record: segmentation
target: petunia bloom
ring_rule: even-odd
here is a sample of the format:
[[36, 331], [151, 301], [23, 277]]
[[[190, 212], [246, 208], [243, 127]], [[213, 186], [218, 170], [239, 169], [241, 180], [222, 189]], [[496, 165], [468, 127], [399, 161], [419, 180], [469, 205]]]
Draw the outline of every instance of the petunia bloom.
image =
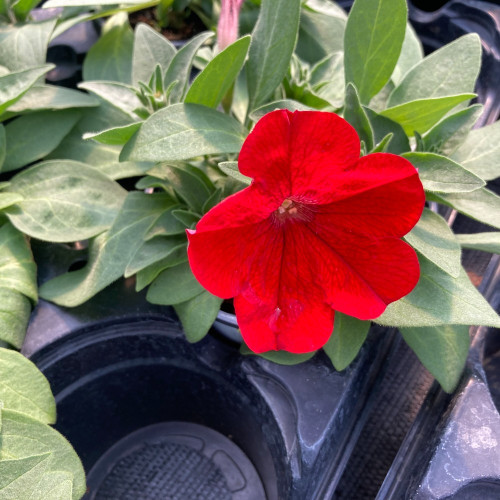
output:
[[202, 218], [194, 231], [188, 231], [188, 256], [192, 271], [202, 286], [215, 295], [224, 298], [234, 297], [234, 307], [243, 339], [254, 352], [285, 350], [295, 353], [309, 352], [321, 348], [332, 334], [335, 310], [364, 320], [377, 318], [390, 303], [408, 294], [419, 280], [419, 264], [414, 250], [400, 238], [410, 231], [420, 218], [425, 200], [423, 188], [416, 169], [404, 158], [388, 153], [376, 153], [360, 157], [360, 142], [356, 131], [341, 117], [329, 112], [277, 110], [266, 115], [258, 122], [242, 146], [238, 162], [241, 173], [254, 179], [249, 187], [225, 199]]

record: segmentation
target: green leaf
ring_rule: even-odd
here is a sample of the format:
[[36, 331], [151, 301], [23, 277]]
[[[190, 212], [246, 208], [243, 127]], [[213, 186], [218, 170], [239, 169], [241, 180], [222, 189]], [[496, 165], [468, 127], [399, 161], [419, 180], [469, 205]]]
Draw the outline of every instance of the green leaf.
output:
[[447, 194], [445, 193], [433, 195], [433, 200], [444, 204], [450, 206], [459, 212], [479, 221], [500, 229], [500, 197], [486, 188], [482, 188], [469, 193], [451, 193]]
[[[297, 55], [303, 60], [308, 62], [313, 63], [334, 52], [343, 50], [344, 36], [346, 21], [346, 17], [345, 13], [340, 11], [332, 12], [325, 11], [323, 4], [318, 10], [317, 5], [320, 2], [312, 2], [310, 1], [306, 3], [301, 12], [299, 34], [296, 50]], [[331, 2], [325, 2], [329, 7], [334, 4]]]
[[221, 304], [223, 300], [204, 290], [202, 293], [191, 299], [185, 302], [174, 305], [174, 308], [182, 324], [184, 332], [188, 341], [192, 343], [201, 340], [208, 332], [215, 320]]
[[404, 339], [414, 352], [422, 363], [434, 376], [446, 392], [451, 393], [456, 388], [465, 365], [469, 349], [470, 339], [468, 326], [446, 325], [441, 327], [407, 328], [401, 329], [401, 333]]
[[33, 9], [39, 4], [38, 0], [18, 0], [13, 3], [13, 10], [17, 19], [21, 21], [25, 21], [27, 16], [30, 12]]
[[451, 115], [446, 117], [434, 126], [423, 138], [425, 150], [441, 153], [446, 156], [451, 155], [458, 147], [464, 143], [472, 127], [476, 122], [482, 112], [483, 106], [479, 104], [476, 104]]
[[192, 63], [196, 54], [199, 49], [208, 39], [215, 34], [212, 32], [203, 32], [193, 38], [179, 50], [173, 58], [166, 72], [164, 80], [164, 87], [168, 88], [173, 82], [178, 81], [177, 85], [173, 88], [170, 94], [170, 103], [178, 103], [184, 97], [186, 88], [190, 77]]
[[125, 147], [121, 159], [128, 159], [144, 161], [166, 161], [186, 159], [209, 154], [232, 153], [239, 152], [244, 139], [244, 130], [238, 122], [229, 116], [210, 108], [194, 104], [176, 104], [160, 110], [147, 119], [137, 133]]
[[456, 236], [461, 246], [465, 248], [500, 254], [500, 233], [496, 232], [484, 232], [486, 233], [464, 234], [457, 234]]
[[90, 131], [103, 130], [130, 124], [132, 120], [130, 116], [105, 101], [99, 99], [100, 104], [98, 107], [79, 110], [83, 116], [70, 133], [66, 136], [58, 147], [46, 159], [68, 159], [86, 163], [113, 179], [118, 179], [130, 176], [142, 175], [154, 165], [150, 163], [128, 162], [119, 162], [119, 155], [122, 148], [120, 146], [99, 144], [92, 141], [83, 141], [82, 136]]
[[[49, 426], [23, 414], [9, 410], [2, 410], [2, 447], [0, 451], [0, 464], [4, 458], [26, 459], [38, 455], [49, 453], [46, 471], [63, 472], [70, 474], [73, 480], [73, 499], [78, 500], [86, 492], [85, 477], [82, 465], [77, 455], [68, 442], [63, 436]], [[16, 498], [26, 498], [22, 494]]]
[[458, 193], [474, 191], [484, 186], [485, 182], [480, 178], [457, 163], [443, 156], [432, 153], [405, 153], [402, 156], [412, 163], [418, 170], [419, 175], [425, 190], [442, 193]]
[[186, 227], [174, 216], [172, 212], [180, 208], [182, 205], [176, 204], [164, 211], [154, 225], [148, 232], [145, 238], [147, 240], [160, 236], [170, 236], [182, 234], [185, 234]]
[[300, 0], [262, 0], [259, 17], [252, 33], [252, 41], [249, 52], [249, 57], [246, 68], [247, 81], [249, 94], [249, 106], [247, 110], [251, 111], [263, 104], [281, 82], [286, 74], [297, 38], [300, 12]]
[[311, 69], [310, 80], [311, 87], [315, 94], [321, 98], [329, 102], [334, 108], [342, 108], [345, 96], [345, 85], [343, 52], [335, 52], [321, 60]]
[[51, 424], [55, 423], [56, 415], [55, 401], [47, 380], [34, 364], [21, 354], [12, 350], [0, 348], [0, 397], [6, 410], [16, 410], [44, 423]]
[[29, 89], [18, 101], [9, 107], [8, 113], [20, 113], [45, 110], [50, 109], [55, 110], [72, 108], [91, 107], [99, 106], [99, 101], [92, 96], [82, 92], [67, 88], [48, 85], [39, 85], [37, 84]]
[[123, 275], [129, 262], [141, 245], [145, 234], [171, 202], [169, 198], [163, 194], [146, 194], [139, 192], [130, 192], [127, 197], [113, 224], [109, 230], [92, 241], [89, 250], [88, 263], [82, 268], [76, 271], [69, 272], [45, 282], [40, 288], [40, 295], [46, 299], [66, 307], [74, 307], [83, 303]]
[[30, 498], [30, 500], [45, 500], [49, 499], [54, 500], [70, 500], [73, 496], [73, 477], [70, 473], [59, 471], [55, 472], [49, 472], [44, 474], [37, 486], [36, 490]]
[[19, 459], [0, 459], [0, 497], [6, 500], [10, 500], [27, 498], [27, 494], [31, 495], [38, 487], [39, 483], [49, 467], [51, 453], [38, 454]]
[[132, 56], [134, 40], [133, 33], [128, 23], [127, 16], [124, 12], [107, 21], [110, 23], [116, 23], [109, 30], [105, 32], [93, 46], [89, 50], [83, 64], [83, 77], [85, 81], [98, 80], [112, 81], [127, 84], [131, 84], [132, 64]]
[[79, 113], [74, 110], [67, 110], [55, 111], [51, 110], [34, 113], [19, 117], [8, 123], [5, 127], [6, 140], [7, 144], [6, 159], [0, 171], [5, 172], [17, 169], [43, 158], [55, 149], [70, 131], [80, 117]]
[[421, 275], [418, 284], [410, 294], [397, 301], [390, 304], [382, 315], [375, 320], [379, 324], [390, 326], [405, 327], [436, 326], [450, 324], [500, 326], [500, 318], [470, 281], [465, 271], [462, 269], [458, 277], [454, 278], [424, 257], [420, 256]]
[[345, 74], [346, 84], [352, 82], [358, 90], [361, 102], [365, 104], [382, 89], [390, 78], [398, 61], [405, 36], [407, 17], [407, 8], [405, 0], [356, 0], [350, 12], [345, 30], [344, 47]]
[[394, 84], [398, 85], [409, 70], [423, 59], [424, 55], [422, 45], [410, 23], [407, 23], [404, 41], [399, 58], [391, 78]]
[[479, 73], [481, 61], [481, 43], [479, 37], [475, 32], [464, 36], [445, 46], [429, 55], [407, 73], [401, 82], [394, 90], [390, 96], [388, 106], [394, 107], [411, 101], [470, 93], [474, 91], [475, 82]]
[[158, 261], [151, 264], [137, 272], [136, 279], [136, 292], [141, 290], [153, 282], [161, 272], [168, 268], [171, 268], [187, 261], [187, 245], [186, 243], [175, 248], [165, 257]]
[[238, 167], [238, 161], [229, 161], [227, 162], [222, 162], [218, 164], [219, 168], [227, 175], [246, 185], [251, 185], [252, 179], [240, 173]]
[[420, 133], [424, 133], [446, 114], [459, 104], [465, 101], [473, 98], [476, 94], [460, 94], [443, 97], [420, 99], [409, 102], [383, 110], [380, 114], [400, 124], [409, 136], [414, 135], [415, 131]]
[[31, 311], [31, 302], [26, 296], [12, 289], [0, 287], [0, 340], [20, 349], [23, 343]]
[[10, 106], [20, 99], [38, 80], [42, 76], [55, 67], [53, 64], [47, 64], [42, 66], [10, 73], [6, 75], [0, 76], [0, 114], [2, 113]]
[[374, 135], [374, 140], [377, 145], [389, 134], [392, 134], [392, 138], [387, 149], [387, 152], [396, 154], [400, 154], [411, 150], [408, 138], [402, 127], [397, 123], [381, 115], [370, 109], [365, 107], [364, 110], [370, 122]]
[[124, 273], [126, 278], [131, 276], [151, 265], [157, 262], [170, 258], [175, 264], [168, 266], [169, 268], [186, 260], [187, 256], [186, 248], [187, 244], [184, 228], [183, 234], [166, 237], [162, 236], [157, 236], [150, 240], [144, 241], [128, 263]]
[[0, 210], [8, 207], [12, 205], [20, 202], [24, 198], [20, 195], [15, 193], [0, 193]]
[[49, 241], [62, 242], [77, 241], [95, 236], [110, 227], [124, 200], [126, 191], [113, 181], [93, 168], [82, 163], [55, 160], [41, 163], [21, 172], [13, 177], [7, 191], [21, 194], [24, 198], [17, 206], [6, 209], [10, 220], [19, 230], [36, 238]]
[[358, 133], [360, 140], [363, 140], [368, 150], [372, 149], [374, 145], [374, 134], [367, 116], [361, 105], [357, 91], [353, 84], [348, 83], [346, 87], [344, 114], [344, 119], [352, 125]]
[[148, 82], [157, 64], [159, 64], [164, 74], [173, 58], [177, 52], [174, 45], [163, 36], [146, 24], [141, 23], [136, 26], [135, 32], [132, 65], [132, 83], [135, 87], [140, 81], [144, 83]]
[[130, 140], [133, 135], [141, 126], [142, 122], [135, 122], [128, 125], [113, 128], [94, 133], [87, 133], [83, 135], [83, 139], [93, 139], [100, 143], [108, 145], [123, 145]]
[[336, 311], [333, 332], [329, 340], [323, 347], [323, 349], [330, 359], [333, 365], [337, 371], [342, 371], [355, 359], [367, 336], [370, 326], [370, 321], [363, 321]]
[[390, 133], [385, 136], [382, 139], [379, 143], [377, 143], [374, 147], [369, 153], [387, 152], [391, 142], [394, 134]]
[[148, 290], [147, 296], [147, 300], [153, 304], [166, 305], [172, 305], [184, 302], [195, 297], [205, 290], [200, 285], [192, 273], [188, 262], [186, 262], [167, 269], [161, 272], [157, 278], [153, 282]]
[[78, 84], [79, 88], [89, 91], [114, 106], [118, 108], [129, 116], [134, 121], [138, 119], [135, 110], [142, 105], [133, 88], [128, 85], [122, 83], [109, 81], [90, 81]]
[[286, 351], [270, 351], [262, 353], [257, 354], [250, 350], [243, 342], [240, 349], [240, 353], [244, 355], [256, 355], [274, 363], [282, 365], [286, 365], [290, 366], [302, 363], [307, 361], [313, 357], [316, 353], [316, 351], [311, 352], [307, 353], [297, 354]]
[[429, 209], [425, 208], [419, 221], [412, 231], [405, 236], [405, 240], [434, 264], [452, 276], [459, 277], [462, 268], [461, 263], [461, 248], [453, 232], [442, 217]]
[[234, 82], [245, 61], [251, 38], [250, 36], [245, 36], [234, 43], [230, 45], [209, 62], [203, 70], [196, 78], [189, 89], [185, 98], [185, 102], [199, 104], [214, 108], [218, 106]]
[[3, 124], [0, 124], [0, 171], [2, 171], [2, 168], [5, 161], [7, 149], [7, 142], [5, 128]]
[[0, 229], [0, 287], [23, 294], [29, 298], [34, 302], [38, 300], [36, 275], [36, 267], [27, 238], [9, 223], [5, 223]]
[[250, 113], [250, 117], [253, 121], [257, 121], [261, 118], [266, 114], [272, 111], [279, 109], [286, 109], [293, 112], [298, 110], [301, 111], [313, 110], [314, 108], [309, 107], [304, 104], [294, 100], [290, 99], [284, 99], [282, 100], [274, 101], [259, 107]]
[[51, 19], [38, 22], [31, 22], [24, 24], [0, 26], [0, 65], [5, 67], [14, 72], [30, 69], [44, 65], [46, 61], [47, 48], [51, 34], [56, 23], [56, 19]]
[[165, 166], [163, 170], [163, 177], [175, 191], [187, 204], [191, 208], [197, 213], [201, 215], [203, 211], [203, 204], [213, 191], [213, 189], [208, 188], [206, 184], [202, 181], [196, 171], [195, 167], [189, 169], [187, 165], [183, 168], [177, 167], [173, 166]]
[[486, 180], [491, 180], [500, 177], [500, 165], [499, 161], [500, 153], [500, 120], [490, 125], [471, 131], [465, 140], [457, 150], [453, 153], [452, 158], [463, 166], [482, 178]]

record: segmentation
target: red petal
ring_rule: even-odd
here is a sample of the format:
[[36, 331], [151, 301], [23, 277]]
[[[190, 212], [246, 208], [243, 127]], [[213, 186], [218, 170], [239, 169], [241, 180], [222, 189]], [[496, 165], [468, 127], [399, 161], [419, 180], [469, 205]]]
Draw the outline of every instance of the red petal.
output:
[[290, 195], [290, 186], [288, 145], [289, 140], [291, 112], [286, 110], [277, 110], [263, 116], [257, 123], [243, 144], [238, 160], [238, 167], [241, 173], [257, 180], [262, 187], [283, 199]]
[[312, 244], [324, 259], [324, 274], [320, 277], [326, 292], [329, 302], [334, 309], [360, 319], [373, 319], [382, 314], [388, 304], [408, 294], [417, 284], [420, 274], [418, 259], [413, 248], [401, 240], [394, 238], [377, 239], [361, 238], [356, 235], [350, 236], [346, 234], [340, 239], [331, 233], [317, 234], [317, 240]]
[[[339, 232], [356, 233], [366, 236], [384, 237], [389, 236], [402, 237], [411, 230], [420, 218], [425, 202], [425, 194], [416, 170], [406, 159], [390, 154], [373, 154], [361, 158], [353, 175], [345, 179], [352, 184], [345, 186], [340, 186], [336, 194], [341, 197], [357, 186], [360, 191], [333, 203], [319, 207], [314, 222], [314, 226], [333, 228]], [[342, 238], [341, 233], [337, 237]]]
[[188, 257], [193, 273], [203, 287], [220, 298], [229, 298], [239, 294], [248, 281], [248, 277], [253, 267], [262, 268], [261, 263], [255, 264], [264, 251], [271, 249], [270, 242], [276, 235], [270, 229], [269, 215], [277, 206], [260, 194], [258, 188], [250, 187], [226, 199], [211, 210], [200, 220], [195, 231], [188, 231]]
[[294, 353], [305, 353], [319, 349], [327, 342], [333, 330], [334, 312], [329, 306], [321, 302], [312, 301], [308, 303], [289, 301], [283, 310], [276, 308], [276, 304], [254, 303], [247, 300], [242, 296], [237, 296], [234, 300], [234, 304], [239, 326], [243, 337], [246, 343], [251, 350], [258, 353], [274, 350], [284, 350]]
[[257, 123], [243, 145], [238, 161], [240, 170], [243, 174], [254, 178], [264, 189], [280, 195], [282, 199], [292, 195], [306, 201], [322, 202], [324, 197], [329, 200], [344, 171], [353, 165], [359, 157], [359, 139], [354, 129], [344, 120], [334, 113], [299, 111], [294, 113], [284, 110], [277, 110], [266, 115]]

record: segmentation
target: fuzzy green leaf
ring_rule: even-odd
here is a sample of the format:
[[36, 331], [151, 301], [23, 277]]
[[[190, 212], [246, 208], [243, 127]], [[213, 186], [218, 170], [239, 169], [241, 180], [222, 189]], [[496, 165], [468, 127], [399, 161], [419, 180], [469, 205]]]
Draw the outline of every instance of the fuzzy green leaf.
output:
[[6, 75], [0, 76], [0, 114], [17, 101], [37, 82], [39, 78], [55, 67], [53, 64], [47, 64], [42, 66], [10, 73]]
[[170, 93], [170, 103], [177, 103], [183, 99], [188, 83], [194, 58], [197, 52], [200, 48], [209, 38], [213, 36], [213, 32], [203, 32], [193, 38], [179, 50], [173, 58], [166, 72], [164, 80], [164, 87], [167, 88], [177, 80], [177, 83]]
[[158, 218], [171, 203], [170, 198], [162, 194], [154, 194], [150, 195], [139, 192], [130, 192], [127, 197], [113, 224], [108, 231], [95, 239], [90, 245], [88, 263], [81, 269], [64, 274], [45, 282], [40, 289], [40, 295], [44, 298], [63, 306], [70, 307], [80, 305], [123, 275], [129, 262], [142, 243], [145, 234]]
[[479, 37], [475, 32], [462, 37], [432, 53], [409, 71], [398, 86], [394, 90], [390, 96], [388, 106], [392, 107], [413, 101], [432, 98], [445, 97], [473, 92], [476, 80], [479, 73], [481, 61], [481, 43]]
[[433, 195], [431, 199], [452, 207], [459, 212], [479, 221], [500, 229], [500, 197], [491, 191], [485, 188], [466, 193], [444, 193]]
[[461, 325], [445, 325], [440, 327], [406, 328], [401, 329], [401, 333], [404, 339], [414, 352], [422, 363], [434, 376], [446, 392], [451, 393], [456, 388], [465, 365], [470, 344], [469, 327]]
[[3, 403], [3, 409], [18, 411], [44, 423], [53, 424], [56, 418], [56, 408], [54, 398], [47, 380], [34, 364], [21, 354], [13, 350], [0, 348], [0, 399]]
[[464, 143], [472, 127], [476, 122], [482, 112], [483, 106], [479, 104], [476, 104], [451, 115], [446, 117], [434, 126], [423, 138], [425, 150], [440, 153], [446, 156], [450, 155], [460, 146]]
[[185, 302], [174, 305], [174, 308], [182, 324], [186, 337], [189, 342], [197, 342], [203, 338], [208, 332], [214, 322], [223, 300], [204, 290], [202, 293], [191, 299]]
[[135, 122], [128, 125], [113, 128], [94, 133], [87, 133], [83, 135], [83, 139], [93, 139], [101, 144], [112, 145], [123, 145], [130, 140], [133, 135], [141, 126], [142, 122]]
[[471, 131], [460, 147], [453, 153], [452, 158], [463, 166], [482, 178], [486, 180], [491, 180], [500, 177], [500, 164], [499, 160], [500, 154], [500, 120], [490, 125]]
[[245, 36], [229, 46], [211, 60], [203, 70], [196, 78], [191, 85], [185, 97], [185, 102], [198, 104], [213, 108], [217, 107], [234, 82], [245, 61], [251, 39], [250, 36]]
[[425, 209], [419, 221], [412, 231], [405, 236], [405, 240], [428, 259], [440, 268], [454, 277], [458, 277], [461, 271], [461, 248], [453, 232], [442, 217], [429, 209]]
[[390, 78], [398, 61], [405, 36], [407, 17], [407, 8], [405, 0], [356, 0], [349, 15], [345, 31], [344, 47], [345, 73], [346, 84], [351, 82], [357, 87], [362, 104], [368, 104], [371, 98], [381, 90]]
[[146, 24], [141, 23], [136, 26], [135, 32], [132, 65], [132, 82], [136, 87], [139, 81], [147, 84], [157, 64], [159, 64], [164, 74], [165, 73], [173, 58], [177, 52], [174, 45], [165, 37]]
[[[0, 465], [4, 460], [21, 459], [27, 459], [48, 453], [46, 472], [66, 472], [73, 481], [73, 487], [72, 496], [73, 500], [77, 500], [82, 497], [86, 490], [84, 470], [78, 457], [66, 439], [51, 427], [23, 414], [9, 410], [2, 410], [2, 446], [0, 450]], [[26, 498], [23, 487], [19, 485], [16, 496], [9, 498]], [[0, 496], [2, 496], [2, 483], [0, 483]], [[4, 483], [4, 488], [8, 486]]]
[[421, 43], [410, 23], [407, 23], [404, 41], [399, 58], [391, 78], [392, 82], [396, 85], [398, 85], [406, 74], [406, 73], [423, 59], [424, 55], [423, 48]]
[[108, 21], [110, 27], [89, 50], [83, 64], [83, 77], [85, 81], [102, 80], [127, 84], [131, 84], [133, 42], [134, 43], [133, 33], [128, 23], [127, 17], [125, 13], [121, 13]]
[[300, 13], [300, 0], [262, 0], [259, 17], [252, 33], [252, 41], [249, 52], [249, 57], [246, 67], [246, 71], [249, 96], [249, 112], [263, 104], [281, 82], [286, 75], [297, 38]]
[[28, 114], [17, 118], [6, 125], [5, 129], [7, 148], [5, 161], [0, 171], [5, 172], [20, 168], [43, 158], [55, 149], [70, 131], [80, 117], [79, 113], [74, 110], [67, 110], [55, 111], [51, 110]]
[[415, 132], [424, 133], [436, 123], [447, 113], [459, 104], [465, 101], [473, 98], [476, 94], [460, 94], [443, 97], [419, 99], [385, 109], [380, 114], [400, 124], [409, 136], [414, 135]]
[[199, 284], [192, 272], [188, 263], [186, 262], [167, 269], [161, 272], [151, 285], [147, 294], [147, 300], [153, 304], [168, 305], [178, 304], [189, 300], [195, 297], [204, 291], [203, 287]]
[[402, 156], [412, 163], [418, 170], [420, 178], [425, 190], [440, 193], [458, 193], [474, 191], [483, 187], [485, 183], [482, 179], [455, 162], [446, 157], [432, 153], [405, 153]]
[[368, 108], [364, 108], [366, 114], [370, 122], [374, 135], [374, 139], [376, 144], [380, 143], [388, 134], [392, 134], [392, 137], [386, 152], [397, 154], [400, 154], [411, 150], [408, 138], [403, 129], [399, 124], [383, 116]]
[[219, 168], [227, 175], [246, 185], [251, 185], [252, 179], [240, 173], [238, 167], [238, 161], [229, 161], [227, 162], [222, 162], [218, 164]]
[[239, 123], [231, 117], [210, 108], [194, 104], [176, 104], [160, 110], [145, 121], [140, 129], [123, 150], [121, 159], [129, 159], [143, 161], [165, 161], [187, 159], [203, 155], [222, 153], [238, 153], [244, 140], [244, 131]]
[[262, 353], [257, 354], [252, 351], [243, 343], [240, 349], [240, 353], [244, 355], [256, 355], [277, 364], [290, 366], [302, 363], [307, 361], [313, 357], [316, 353], [316, 351], [300, 354], [291, 353], [287, 351], [270, 351]]
[[500, 318], [470, 281], [465, 271], [462, 269], [458, 277], [454, 278], [424, 257], [420, 257], [421, 277], [415, 289], [408, 295], [389, 305], [384, 313], [374, 321], [383, 325], [403, 327], [437, 326], [448, 324], [475, 325], [500, 326]]
[[374, 147], [374, 134], [367, 116], [361, 105], [359, 97], [356, 88], [349, 82], [346, 87], [344, 114], [344, 119], [354, 127], [359, 136], [360, 140], [364, 141], [366, 146], [369, 151]]
[[367, 336], [370, 326], [370, 321], [363, 321], [341, 313], [336, 312], [333, 332], [329, 340], [323, 347], [323, 349], [330, 359], [333, 365], [337, 371], [342, 371], [355, 359]]
[[20, 349], [23, 343], [31, 311], [31, 302], [26, 296], [12, 289], [0, 287], [0, 340]]
[[36, 238], [49, 241], [65, 242], [81, 240], [97, 235], [110, 227], [124, 200], [126, 192], [121, 186], [91, 167], [84, 164], [70, 161], [55, 160], [41, 163], [26, 170], [13, 177], [7, 191], [22, 195], [24, 199], [15, 206], [6, 209], [9, 219], [19, 230]]
[[456, 236], [458, 241], [462, 247], [475, 250], [479, 250], [487, 252], [500, 254], [500, 232], [483, 232], [485, 233], [465, 234], [457, 234]]

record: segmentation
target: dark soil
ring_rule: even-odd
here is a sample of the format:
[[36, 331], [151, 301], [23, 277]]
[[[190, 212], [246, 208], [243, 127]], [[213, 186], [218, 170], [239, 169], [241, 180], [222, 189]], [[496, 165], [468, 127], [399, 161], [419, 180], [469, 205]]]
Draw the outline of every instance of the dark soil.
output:
[[172, 12], [168, 27], [162, 28], [159, 26], [156, 16], [156, 7], [138, 11], [129, 14], [129, 19], [130, 23], [133, 28], [139, 23], [144, 23], [150, 26], [157, 31], [170, 40], [187, 40], [207, 29], [197, 15], [190, 11], [187, 13], [180, 13]]

